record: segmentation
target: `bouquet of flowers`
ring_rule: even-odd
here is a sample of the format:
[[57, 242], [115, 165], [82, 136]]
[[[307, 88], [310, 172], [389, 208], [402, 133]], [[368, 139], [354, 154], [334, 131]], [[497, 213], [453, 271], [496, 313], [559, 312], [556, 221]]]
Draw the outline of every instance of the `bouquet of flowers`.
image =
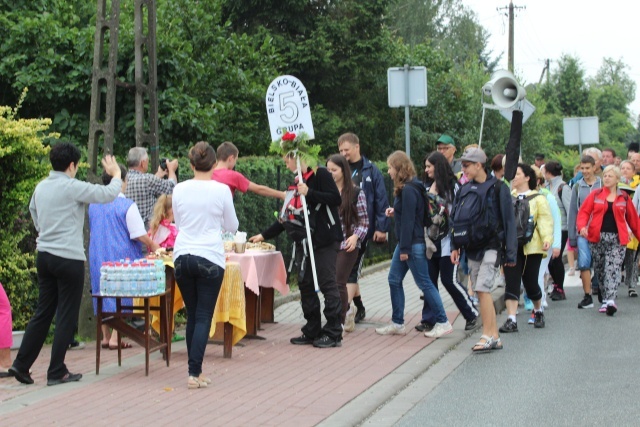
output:
[[280, 140], [273, 141], [270, 147], [270, 151], [284, 156], [290, 153], [295, 156], [299, 156], [301, 160], [305, 162], [310, 167], [314, 167], [317, 165], [321, 148], [319, 145], [310, 145], [308, 135], [304, 132], [297, 134], [288, 132], [284, 129], [282, 130], [283, 135]]

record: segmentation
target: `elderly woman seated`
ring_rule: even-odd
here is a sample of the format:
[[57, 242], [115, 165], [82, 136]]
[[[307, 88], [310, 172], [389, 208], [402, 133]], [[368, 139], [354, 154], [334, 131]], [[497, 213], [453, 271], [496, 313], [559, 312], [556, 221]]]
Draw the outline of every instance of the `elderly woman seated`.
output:
[[[137, 206], [134, 202], [124, 196], [127, 183], [126, 178], [127, 171], [123, 165], [119, 165], [121, 170], [123, 183], [120, 194], [113, 202], [106, 204], [90, 204], [89, 209], [90, 243], [89, 255], [92, 293], [97, 294], [100, 290], [100, 269], [103, 262], [129, 258], [132, 261], [143, 257], [142, 247], [143, 243], [153, 251], [158, 249], [159, 245], [151, 240], [147, 233], [144, 223]], [[117, 349], [117, 331], [111, 333], [108, 326], [102, 325], [102, 334], [102, 348]], [[103, 301], [103, 311], [112, 312], [116, 311], [115, 299], [106, 297]], [[109, 184], [112, 177], [103, 172], [102, 180], [105, 185]], [[132, 344], [122, 341], [121, 348], [130, 348]], [[122, 299], [122, 305], [131, 305], [131, 300]], [[94, 314], [97, 313], [97, 303], [94, 298]]]

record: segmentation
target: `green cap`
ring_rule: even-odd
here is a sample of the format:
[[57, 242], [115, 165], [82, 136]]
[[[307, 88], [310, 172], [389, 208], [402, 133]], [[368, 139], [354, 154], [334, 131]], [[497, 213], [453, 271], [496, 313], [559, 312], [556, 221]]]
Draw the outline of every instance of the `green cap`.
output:
[[446, 134], [444, 134], [440, 136], [440, 137], [437, 141], [437, 143], [445, 144], [454, 146], [455, 148], [455, 143], [452, 137]]

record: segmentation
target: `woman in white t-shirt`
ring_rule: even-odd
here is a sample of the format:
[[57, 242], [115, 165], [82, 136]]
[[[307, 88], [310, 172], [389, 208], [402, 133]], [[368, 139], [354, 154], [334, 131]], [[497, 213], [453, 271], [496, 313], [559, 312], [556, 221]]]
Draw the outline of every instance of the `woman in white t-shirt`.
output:
[[221, 234], [222, 229], [234, 233], [239, 226], [229, 187], [211, 179], [212, 171], [216, 161], [216, 156], [212, 147], [206, 142], [201, 141], [189, 150], [189, 157], [194, 178], [176, 185], [173, 194], [172, 204], [175, 222], [178, 231], [173, 254], [176, 281], [184, 299], [187, 313], [186, 339], [188, 354], [188, 388], [202, 388], [211, 383], [210, 379], [202, 375], [202, 364], [215, 306], [224, 276], [225, 258]]

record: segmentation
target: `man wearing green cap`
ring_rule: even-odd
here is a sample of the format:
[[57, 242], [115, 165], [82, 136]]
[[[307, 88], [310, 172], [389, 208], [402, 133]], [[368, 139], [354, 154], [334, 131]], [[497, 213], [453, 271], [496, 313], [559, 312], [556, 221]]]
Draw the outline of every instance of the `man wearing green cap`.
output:
[[450, 164], [453, 170], [454, 174], [458, 174], [461, 170], [461, 164], [459, 160], [454, 160], [454, 157], [456, 150], [454, 139], [450, 136], [446, 134], [442, 134], [438, 140], [436, 147], [437, 151], [444, 155]]

